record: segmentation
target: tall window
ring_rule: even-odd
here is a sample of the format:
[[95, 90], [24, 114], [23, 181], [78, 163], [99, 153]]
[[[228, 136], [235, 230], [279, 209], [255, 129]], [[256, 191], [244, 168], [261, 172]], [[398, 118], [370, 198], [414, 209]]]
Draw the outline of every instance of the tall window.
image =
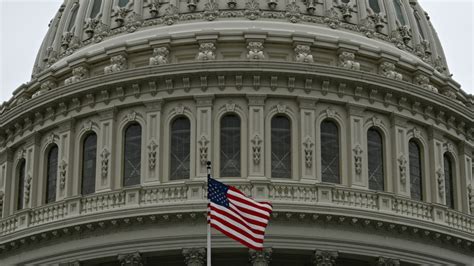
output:
[[381, 191], [385, 190], [384, 189], [384, 166], [383, 159], [384, 161], [383, 146], [383, 140], [381, 135], [378, 130], [374, 128], [370, 128], [367, 133], [368, 151], [368, 171], [369, 189]]
[[240, 168], [241, 146], [241, 124], [240, 120], [238, 116], [234, 114], [230, 114], [223, 117], [221, 121], [220, 142], [220, 176], [225, 177], [237, 177], [241, 176]]
[[291, 134], [290, 121], [286, 116], [277, 115], [272, 118], [271, 123], [271, 171], [272, 177], [279, 178], [291, 178]]
[[23, 201], [24, 203], [24, 196], [25, 190], [24, 190], [26, 174], [26, 161], [23, 159], [21, 159], [18, 165], [18, 183], [17, 194], [18, 192], [17, 199], [17, 210], [21, 210], [24, 206]]
[[70, 32], [75, 24], [75, 22], [79, 8], [79, 4], [77, 3], [75, 3], [72, 8], [72, 9], [68, 23], [67, 30], [68, 31]]
[[445, 185], [446, 205], [450, 208], [454, 209], [455, 205], [454, 188], [454, 184], [453, 180], [454, 176], [453, 171], [453, 164], [451, 159], [448, 154], [444, 154], [444, 169]]
[[135, 123], [128, 126], [125, 131], [124, 138], [124, 146], [123, 179], [123, 186], [131, 186], [136, 185], [140, 183], [141, 169], [141, 148], [142, 134], [142, 130], [140, 124]]
[[96, 172], [97, 147], [97, 136], [95, 133], [91, 133], [87, 135], [83, 142], [83, 149], [82, 172], [82, 181], [81, 190], [83, 195], [91, 194], [95, 192]]
[[397, 18], [398, 18], [398, 20], [402, 25], [406, 25], [406, 22], [403, 13], [402, 8], [403, 10], [403, 6], [400, 0], [394, 0], [394, 4]]
[[369, 0], [369, 5], [373, 12], [376, 13], [380, 13], [381, 11], [379, 3], [379, 0]]
[[93, 0], [92, 5], [92, 9], [90, 14], [90, 18], [96, 18], [96, 17], [99, 13], [101, 9], [102, 1], [103, 0]]
[[332, 121], [328, 120], [324, 120], [321, 124], [321, 161], [322, 181], [332, 183], [340, 183], [339, 160], [339, 137], [338, 128], [336, 124]]
[[409, 158], [410, 180], [410, 190], [412, 199], [421, 200], [423, 199], [422, 188], [422, 170], [421, 151], [420, 147], [416, 141], [410, 139], [409, 144]]
[[58, 147], [59, 146], [55, 145], [50, 148], [47, 159], [47, 167], [46, 190], [46, 200], [45, 198], [46, 203], [50, 203], [56, 201], [56, 186], [57, 182], [58, 164]]
[[190, 177], [190, 120], [184, 117], [179, 117], [172, 122], [171, 128], [170, 169], [170, 180], [186, 179]]

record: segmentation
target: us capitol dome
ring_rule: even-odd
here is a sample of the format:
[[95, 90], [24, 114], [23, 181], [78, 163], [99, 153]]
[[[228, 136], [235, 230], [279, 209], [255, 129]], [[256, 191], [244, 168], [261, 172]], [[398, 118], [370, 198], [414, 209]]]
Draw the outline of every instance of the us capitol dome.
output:
[[0, 106], [0, 265], [205, 265], [206, 233], [206, 161], [212, 161], [212, 176], [256, 199], [270, 201], [275, 207], [266, 234], [264, 251], [251, 251], [216, 231], [212, 237], [213, 265], [474, 265], [474, 184], [473, 173], [474, 99], [452, 79], [440, 42], [427, 14], [415, 0], [65, 0], [53, 18], [37, 56], [31, 80], [14, 91], [12, 98]]

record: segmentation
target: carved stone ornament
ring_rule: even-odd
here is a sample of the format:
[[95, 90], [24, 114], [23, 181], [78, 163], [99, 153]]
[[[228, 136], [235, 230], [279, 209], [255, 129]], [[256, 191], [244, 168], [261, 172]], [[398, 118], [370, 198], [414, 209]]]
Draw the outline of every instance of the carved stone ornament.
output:
[[294, 1], [292, 1], [292, 2], [286, 5], [285, 11], [285, 15], [289, 20], [291, 23], [295, 23], [299, 22], [302, 16], [299, 5]]
[[280, 114], [286, 113], [287, 109], [287, 106], [284, 104], [282, 103], [280, 103], [275, 106], [277, 113], [281, 113]]
[[66, 184], [67, 168], [68, 165], [66, 161], [64, 160], [63, 159], [59, 165], [59, 171], [60, 179], [59, 177], [60, 188], [63, 189], [64, 189]]
[[165, 12], [163, 18], [164, 24], [168, 25], [172, 25], [177, 21], [179, 20], [179, 8], [171, 4], [170, 6], [165, 9]]
[[373, 126], [380, 127], [383, 125], [382, 120], [376, 116], [372, 116], [374, 117], [370, 118], [370, 120]]
[[251, 140], [252, 146], [252, 150], [253, 160], [254, 164], [258, 165], [260, 163], [261, 157], [261, 153], [263, 140], [261, 138], [258, 134], [255, 134], [253, 138]]
[[340, 10], [342, 14], [343, 19], [347, 22], [349, 22], [352, 17], [352, 12], [354, 12], [356, 11], [350, 3], [341, 3], [341, 4], [337, 6]]
[[118, 25], [119, 27], [123, 26], [123, 25], [128, 14], [128, 13], [132, 11], [126, 7], [119, 7], [113, 12], [112, 16], [116, 17], [115, 18], [115, 21]]
[[418, 130], [419, 129], [415, 127], [410, 131], [408, 132], [411, 133], [412, 133], [413, 137], [417, 139], [421, 139], [421, 132], [422, 131]]
[[400, 263], [399, 259], [395, 259], [383, 257], [379, 257], [378, 259], [377, 257], [376, 265], [379, 266], [399, 266], [400, 264]]
[[46, 139], [46, 144], [49, 145], [50, 145], [57, 142], [59, 140], [59, 136], [57, 134], [51, 133]]
[[301, 44], [297, 45], [296, 46], [294, 50], [295, 52], [295, 60], [296, 62], [305, 63], [312, 63], [314, 62], [313, 57], [311, 53], [311, 49], [309, 45], [299, 45]]
[[133, 12], [132, 13], [132, 14], [127, 17], [125, 25], [126, 31], [130, 33], [134, 32], [137, 30], [142, 26], [143, 22], [143, 18], [140, 14]]
[[312, 167], [313, 157], [313, 149], [314, 143], [311, 138], [310, 136], [306, 136], [305, 140], [303, 143], [304, 152], [305, 158], [305, 164], [307, 168], [311, 168]]
[[374, 13], [369, 16], [369, 17], [374, 23], [375, 28], [377, 32], [381, 32], [387, 22], [386, 18], [385, 20], [385, 15], [378, 13]]
[[92, 39], [95, 43], [101, 42], [104, 38], [108, 36], [109, 32], [109, 26], [101, 22], [101, 20], [96, 18], [90, 18], [85, 21], [85, 27], [84, 25], [86, 35], [88, 39]]
[[31, 175], [28, 174], [26, 178], [26, 181], [24, 185], [24, 197], [25, 203], [29, 203], [30, 199], [31, 185], [32, 179]]
[[205, 4], [204, 9], [203, 15], [206, 20], [211, 21], [212, 21], [219, 17], [220, 13], [219, 11], [219, 7], [217, 3], [213, 1], [210, 1]]
[[200, 157], [200, 161], [202, 165], [206, 165], [206, 164], [208, 161], [208, 145], [210, 141], [208, 139], [205, 135], [202, 135], [199, 141], [198, 140], [199, 145]]
[[404, 185], [406, 184], [407, 172], [407, 163], [408, 163], [407, 159], [405, 155], [401, 154], [398, 158], [397, 160], [399, 165], [400, 181], [401, 184]]
[[105, 179], [108, 176], [109, 160], [110, 153], [107, 148], [106, 149], [105, 147], [100, 156], [101, 156], [101, 177]]
[[415, 76], [415, 84], [427, 90], [437, 93], [438, 91], [439, 90], [430, 84], [430, 80], [428, 76], [421, 74], [419, 74]]
[[182, 252], [186, 266], [204, 266], [206, 261], [206, 249], [204, 248], [192, 248], [188, 249], [183, 249]]
[[339, 14], [335, 8], [333, 7], [330, 8], [330, 9], [326, 11], [326, 16], [324, 20], [325, 24], [326, 22], [330, 28], [335, 29], [339, 28], [340, 24], [340, 18]]
[[138, 251], [133, 253], [127, 254], [119, 254], [117, 258], [121, 266], [142, 266], [144, 265], [143, 260], [141, 255]]
[[339, 56], [339, 66], [346, 69], [355, 70], [360, 70], [360, 63], [355, 61], [355, 54], [353, 53], [343, 51]]
[[83, 66], [81, 66], [74, 68], [72, 71], [72, 76], [66, 79], [65, 81], [65, 85], [71, 84], [82, 80], [87, 78], [88, 76], [88, 70], [87, 68]]
[[23, 148], [19, 150], [17, 155], [17, 159], [20, 160], [26, 158], [26, 156], [27, 150], [24, 148]]
[[249, 250], [249, 260], [252, 266], [267, 266], [270, 264], [272, 253], [272, 249], [270, 248], [266, 248], [260, 251], [252, 250], [254, 249]]
[[260, 11], [259, 2], [256, 0], [248, 0], [245, 5], [245, 9], [244, 13], [245, 17], [251, 20], [255, 20], [259, 18], [261, 14], [261, 9]]
[[159, 14], [159, 10], [161, 6], [162, 5], [161, 0], [152, 0], [148, 6], [150, 15], [154, 18], [158, 16]]
[[329, 107], [323, 112], [326, 114], [327, 118], [334, 118], [336, 115], [336, 111]]
[[447, 142], [443, 144], [443, 146], [445, 149], [447, 151], [452, 154], [456, 153], [455, 152], [454, 145], [451, 143]]
[[104, 70], [105, 73], [112, 73], [121, 71], [127, 69], [127, 58], [123, 55], [115, 55], [117, 56], [112, 56], [110, 60], [110, 65], [105, 67]]
[[354, 165], [356, 174], [359, 175], [362, 173], [362, 155], [363, 151], [360, 145], [358, 144], [353, 148], [354, 158]]
[[445, 177], [443, 169], [440, 167], [439, 167], [436, 172], [437, 177], [438, 189], [439, 196], [442, 198], [444, 198], [445, 189]]
[[247, 58], [251, 60], [261, 60], [265, 59], [263, 52], [264, 47], [262, 42], [254, 41], [250, 42], [249, 42], [247, 46], [248, 51]]
[[317, 0], [307, 0], [305, 1], [306, 7], [306, 9], [309, 14], [314, 14], [316, 10], [316, 6]]
[[200, 61], [204, 61], [215, 60], [216, 54], [215, 56], [215, 52], [216, 48], [214, 43], [210, 42], [205, 42], [207, 43], [201, 43], [199, 48], [199, 52], [196, 58], [196, 59]]
[[318, 266], [335, 266], [336, 264], [336, 260], [338, 256], [338, 252], [336, 251], [335, 251], [316, 250], [314, 254], [313, 265]]
[[231, 101], [227, 103], [226, 102], [225, 108], [227, 112], [234, 112], [236, 107], [236, 104]]
[[47, 80], [42, 83], [41, 84], [41, 90], [46, 91], [52, 90], [52, 89], [56, 88], [56, 83], [50, 80]]
[[153, 52], [153, 56], [149, 59], [149, 65], [159, 65], [168, 64], [169, 62], [169, 57], [168, 59], [169, 53], [169, 49], [166, 47], [157, 47], [159, 48], [154, 48]]
[[403, 76], [398, 72], [394, 71], [396, 70], [395, 64], [388, 62], [383, 62], [380, 66], [380, 74], [388, 78], [398, 80], [402, 80]]
[[147, 147], [148, 149], [148, 153], [149, 169], [151, 170], [155, 169], [156, 165], [157, 153], [158, 144], [153, 140], [152, 140]]
[[180, 104], [174, 108], [175, 113], [180, 115], [184, 113], [185, 107], [184, 105]]
[[474, 215], [474, 189], [472, 184], [469, 184], [467, 188], [468, 192], [468, 199], [469, 209], [472, 215], [473, 213]]

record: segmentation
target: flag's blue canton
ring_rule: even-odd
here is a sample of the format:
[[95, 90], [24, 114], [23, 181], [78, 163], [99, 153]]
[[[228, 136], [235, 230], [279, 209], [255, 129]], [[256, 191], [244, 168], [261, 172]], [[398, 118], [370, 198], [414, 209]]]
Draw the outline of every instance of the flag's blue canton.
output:
[[225, 185], [222, 183], [211, 178], [208, 178], [208, 199], [212, 202], [214, 203], [228, 208], [229, 206], [229, 202], [227, 198], [227, 192], [229, 188]]

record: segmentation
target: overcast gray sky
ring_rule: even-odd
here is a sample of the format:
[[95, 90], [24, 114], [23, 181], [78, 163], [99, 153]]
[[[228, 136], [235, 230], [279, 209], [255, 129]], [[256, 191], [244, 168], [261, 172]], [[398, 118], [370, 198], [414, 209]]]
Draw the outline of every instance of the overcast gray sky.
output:
[[[22, 84], [30, 80], [31, 73], [37, 52], [46, 33], [50, 21], [63, 1], [59, 0], [0, 0], [0, 103], [10, 98], [12, 92]], [[473, 80], [474, 74], [474, 55], [473, 51], [474, 41], [474, 0], [419, 0], [420, 4], [429, 14], [443, 45], [451, 72], [454, 74], [453, 78], [461, 84], [463, 89], [469, 93], [474, 94]]]

